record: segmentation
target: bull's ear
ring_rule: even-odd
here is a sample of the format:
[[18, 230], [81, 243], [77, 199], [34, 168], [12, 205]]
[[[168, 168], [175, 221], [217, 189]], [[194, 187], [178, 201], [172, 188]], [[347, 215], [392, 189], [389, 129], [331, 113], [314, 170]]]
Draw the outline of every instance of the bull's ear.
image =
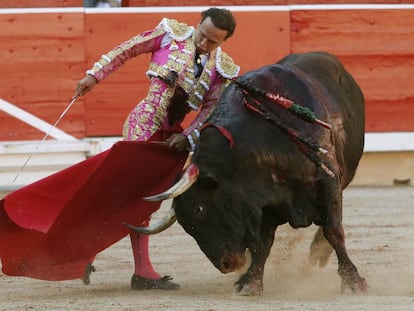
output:
[[211, 190], [212, 190], [218, 187], [218, 183], [215, 177], [210, 174], [204, 174], [198, 177], [198, 184], [203, 188], [205, 188]]

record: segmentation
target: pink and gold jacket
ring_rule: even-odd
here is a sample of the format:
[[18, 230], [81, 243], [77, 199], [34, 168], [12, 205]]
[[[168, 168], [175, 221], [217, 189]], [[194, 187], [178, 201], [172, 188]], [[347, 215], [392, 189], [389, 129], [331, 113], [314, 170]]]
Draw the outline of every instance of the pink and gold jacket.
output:
[[[195, 51], [194, 36], [194, 27], [184, 24], [172, 19], [164, 18], [155, 29], [140, 34], [123, 43], [106, 54], [86, 73], [93, 76], [99, 82], [123, 65], [126, 61], [143, 53], [152, 53], [151, 60], [147, 74], [150, 79], [150, 84], [148, 94], [132, 111], [125, 122], [123, 131], [124, 139], [129, 140], [147, 140], [157, 131], [161, 129], [167, 129], [172, 125], [168, 121], [168, 109], [173, 97], [177, 95], [176, 89], [179, 88], [185, 92], [185, 103], [187, 108], [198, 111], [197, 116], [182, 133], [187, 136], [192, 148], [199, 135], [200, 128], [217, 104], [220, 95], [232, 78], [238, 75], [239, 68], [228, 55], [223, 52], [220, 47], [213, 51], [205, 62], [200, 78], [195, 78], [194, 61]], [[170, 85], [163, 80], [172, 72], [176, 72], [176, 83]]]

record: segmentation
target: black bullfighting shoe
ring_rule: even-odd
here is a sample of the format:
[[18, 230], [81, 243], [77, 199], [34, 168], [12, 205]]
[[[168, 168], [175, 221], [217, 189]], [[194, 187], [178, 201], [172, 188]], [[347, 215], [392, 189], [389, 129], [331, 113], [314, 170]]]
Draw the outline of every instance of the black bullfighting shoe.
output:
[[136, 290], [156, 289], [169, 290], [178, 290], [180, 287], [180, 285], [171, 281], [173, 277], [167, 276], [165, 276], [159, 279], [152, 279], [141, 277], [135, 274], [134, 274], [131, 279], [131, 289]]
[[89, 285], [90, 283], [90, 277], [91, 273], [96, 271], [95, 267], [91, 264], [88, 264], [85, 269], [85, 273], [82, 279], [84, 285]]

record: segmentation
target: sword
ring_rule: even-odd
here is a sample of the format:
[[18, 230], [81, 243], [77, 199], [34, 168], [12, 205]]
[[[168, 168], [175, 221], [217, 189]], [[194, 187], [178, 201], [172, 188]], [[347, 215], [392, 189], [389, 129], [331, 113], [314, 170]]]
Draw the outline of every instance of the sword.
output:
[[71, 101], [64, 110], [56, 121], [50, 128], [46, 133], [42, 139], [35, 147], [24, 163], [23, 165], [17, 173], [12, 182], [13, 185], [17, 179], [22, 172], [25, 168], [35, 153], [36, 153], [40, 146], [47, 138], [50, 134], [52, 130], [56, 128], [58, 124], [66, 114], [75, 102], [79, 95], [74, 97], [73, 97]]

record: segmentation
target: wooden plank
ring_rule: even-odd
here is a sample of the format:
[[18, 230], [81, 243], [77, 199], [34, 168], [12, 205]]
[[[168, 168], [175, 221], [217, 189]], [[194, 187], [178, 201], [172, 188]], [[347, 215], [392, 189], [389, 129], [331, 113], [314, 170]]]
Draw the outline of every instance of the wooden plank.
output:
[[365, 56], [339, 56], [346, 67], [356, 79], [360, 85], [367, 99], [374, 100], [382, 100], [386, 99], [395, 102], [409, 98], [414, 98], [414, 90], [412, 87], [412, 78], [414, 75], [414, 57], [410, 55], [385, 55], [381, 56], [373, 55]]
[[[210, 0], [197, 0], [196, 4], [200, 6], [214, 6], [218, 5], [222, 6], [239, 5], [292, 5], [303, 4], [307, 5], [314, 4], [353, 4], [357, 3], [372, 4], [389, 4], [412, 3], [412, 0], [364, 0], [360, 1], [348, 0], [259, 0], [261, 1], [253, 0], [222, 0], [218, 1]], [[194, 6], [195, 4], [194, 0], [123, 0], [123, 6], [137, 7], [150, 6]]]
[[273, 63], [286, 55], [290, 52], [290, 16], [288, 11], [275, 11], [271, 12], [233, 12], [237, 22], [237, 27], [234, 36], [227, 41], [223, 46], [241, 67], [241, 74], [264, 65]]
[[0, 14], [0, 39], [0, 51], [3, 51], [0, 60], [0, 64], [6, 63], [39, 62], [84, 62], [83, 43], [84, 32], [83, 23], [83, 13], [34, 13], [32, 14]]
[[29, 0], [18, 0], [20, 1], [12, 0], [0, 0], [0, 8], [32, 8], [39, 7], [37, 8], [46, 7], [82, 7], [83, 5], [83, 0], [35, 0], [37, 1]]
[[75, 12], [69, 13], [59, 12], [55, 13], [51, 12], [49, 13], [34, 13], [20, 14], [16, 13], [4, 14], [0, 14], [0, 36], [2, 37], [23, 38], [27, 40], [35, 37], [60, 38], [78, 38], [84, 35], [84, 30], [83, 23], [84, 15], [82, 12], [76, 13]]
[[[84, 48], [84, 13], [28, 13], [26, 14], [0, 14], [0, 51], [3, 51], [0, 60], [2, 71], [0, 78], [0, 93], [3, 99], [33, 114], [49, 123], [54, 124], [69, 102], [74, 92], [77, 83], [76, 74], [84, 68], [85, 57]], [[2, 129], [0, 133], [0, 140], [31, 139], [41, 139], [45, 134], [8, 115], [0, 114], [0, 122]], [[84, 102], [79, 100], [57, 126], [75, 137], [85, 137], [84, 116]]]
[[[39, 117], [48, 122], [53, 124], [69, 103], [76, 87], [77, 80], [74, 79], [74, 71], [78, 72], [84, 65], [75, 64], [49, 63], [34, 63], [30, 64], [12, 64], [2, 65], [2, 71], [8, 74], [0, 75], [0, 93], [5, 100]], [[59, 128], [77, 137], [82, 137], [85, 133], [84, 119], [85, 117], [84, 104], [81, 98], [74, 105], [59, 125]], [[20, 135], [24, 138], [37, 139], [42, 136], [40, 132], [29, 127], [17, 125], [21, 122], [7, 115], [1, 118], [0, 123], [2, 127], [12, 129], [15, 134], [6, 133], [0, 134], [2, 140]]]
[[310, 10], [309, 11], [301, 10], [291, 12], [291, 20], [292, 32], [291, 36], [292, 52], [300, 52], [318, 50], [330, 51], [336, 54], [343, 55], [385, 55], [389, 54], [393, 55], [397, 54], [401, 55], [414, 54], [414, 9], [410, 10]]
[[2, 98], [14, 104], [20, 105], [22, 103], [33, 103], [45, 101], [59, 101], [66, 102], [73, 96], [78, 80], [79, 74], [84, 72], [84, 62], [74, 63], [51, 62], [45, 63], [34, 63], [9, 63], [1, 65], [0, 86], [0, 93]]
[[371, 132], [394, 131], [410, 131], [414, 130], [414, 96], [414, 90], [411, 86], [414, 73], [414, 10], [377, 10], [315, 11], [295, 11], [291, 12], [292, 20], [292, 52], [296, 53], [317, 50], [324, 50], [336, 54], [359, 83], [366, 98], [366, 131]]
[[[277, 5], [314, 4], [354, 4], [356, 1], [348, 0], [267, 0], [224, 0], [220, 1], [214, 0], [197, 0], [196, 4], [194, 0], [122, 0], [122, 6], [127, 7], [168, 6], [192, 6], [196, 5], [201, 6], [213, 6], [254, 5]], [[55, 7], [83, 7], [83, 0], [18, 0], [0, 0], [0, 8], [30, 8]], [[371, 4], [408, 4], [413, 2], [410, 0], [363, 0], [358, 3]]]
[[[42, 139], [46, 134], [20, 121], [1, 111], [0, 112], [0, 121], [1, 127], [0, 136], [0, 140], [37, 139]], [[84, 105], [80, 100], [71, 109], [60, 122], [57, 127], [71, 135], [80, 138], [85, 136], [84, 121]], [[20, 105], [20, 108], [30, 112], [49, 123], [54, 124], [65, 109], [68, 103], [66, 102], [48, 102], [46, 103], [41, 103], [26, 105]]]
[[346, 67], [356, 79], [361, 87], [366, 99], [366, 128], [367, 132], [408, 131], [414, 131], [414, 90], [412, 87], [412, 78], [414, 74], [414, 57], [411, 55], [369, 55], [357, 56], [339, 56]]
[[[222, 46], [242, 68], [242, 73], [266, 64], [272, 63], [290, 52], [299, 52], [324, 49], [337, 54], [362, 87], [367, 101], [367, 130], [375, 132], [382, 131], [402, 131], [413, 130], [414, 91], [411, 82], [414, 71], [414, 51], [413, 10], [363, 10], [327, 11], [257, 12], [234, 12], [238, 23], [235, 35]], [[3, 98], [53, 123], [67, 105], [79, 79], [83, 77], [85, 71], [103, 54], [118, 44], [144, 30], [153, 28], [165, 16], [196, 25], [199, 19], [199, 12], [187, 13], [145, 13], [100, 14], [66, 13], [0, 14], [0, 63], [2, 70], [0, 77], [0, 93]], [[145, 74], [149, 59], [147, 55], [134, 59], [95, 88], [93, 92], [80, 99], [74, 108], [62, 122], [61, 128], [75, 137], [109, 135], [119, 135], [125, 118], [138, 101], [146, 95], [148, 84]], [[44, 135], [5, 115], [0, 114], [0, 140], [23, 139], [39, 139]], [[292, 17], [292, 35], [290, 31], [290, 13]]]
[[386, 99], [382, 100], [367, 100], [366, 107], [366, 132], [395, 132], [414, 131], [414, 97], [405, 99], [396, 101]]
[[0, 110], [0, 141], [24, 140], [41, 139], [42, 137], [42, 133], [21, 121], [13, 118], [4, 112]]
[[[55, 126], [50, 126], [52, 125], [30, 113], [25, 110], [18, 107], [0, 98], [0, 109], [6, 113], [42, 131], [52, 137], [59, 140], [77, 140], [73, 136], [69, 135]], [[72, 105], [74, 100], [73, 99], [67, 109]]]
[[0, 63], [20, 63], [24, 62], [28, 63], [35, 62], [84, 62], [84, 55], [78, 52], [83, 50], [83, 45], [82, 41], [78, 39], [44, 38], [33, 38], [29, 40], [25, 39], [12, 38], [5, 38], [0, 41], [0, 50], [4, 51], [0, 60]]

